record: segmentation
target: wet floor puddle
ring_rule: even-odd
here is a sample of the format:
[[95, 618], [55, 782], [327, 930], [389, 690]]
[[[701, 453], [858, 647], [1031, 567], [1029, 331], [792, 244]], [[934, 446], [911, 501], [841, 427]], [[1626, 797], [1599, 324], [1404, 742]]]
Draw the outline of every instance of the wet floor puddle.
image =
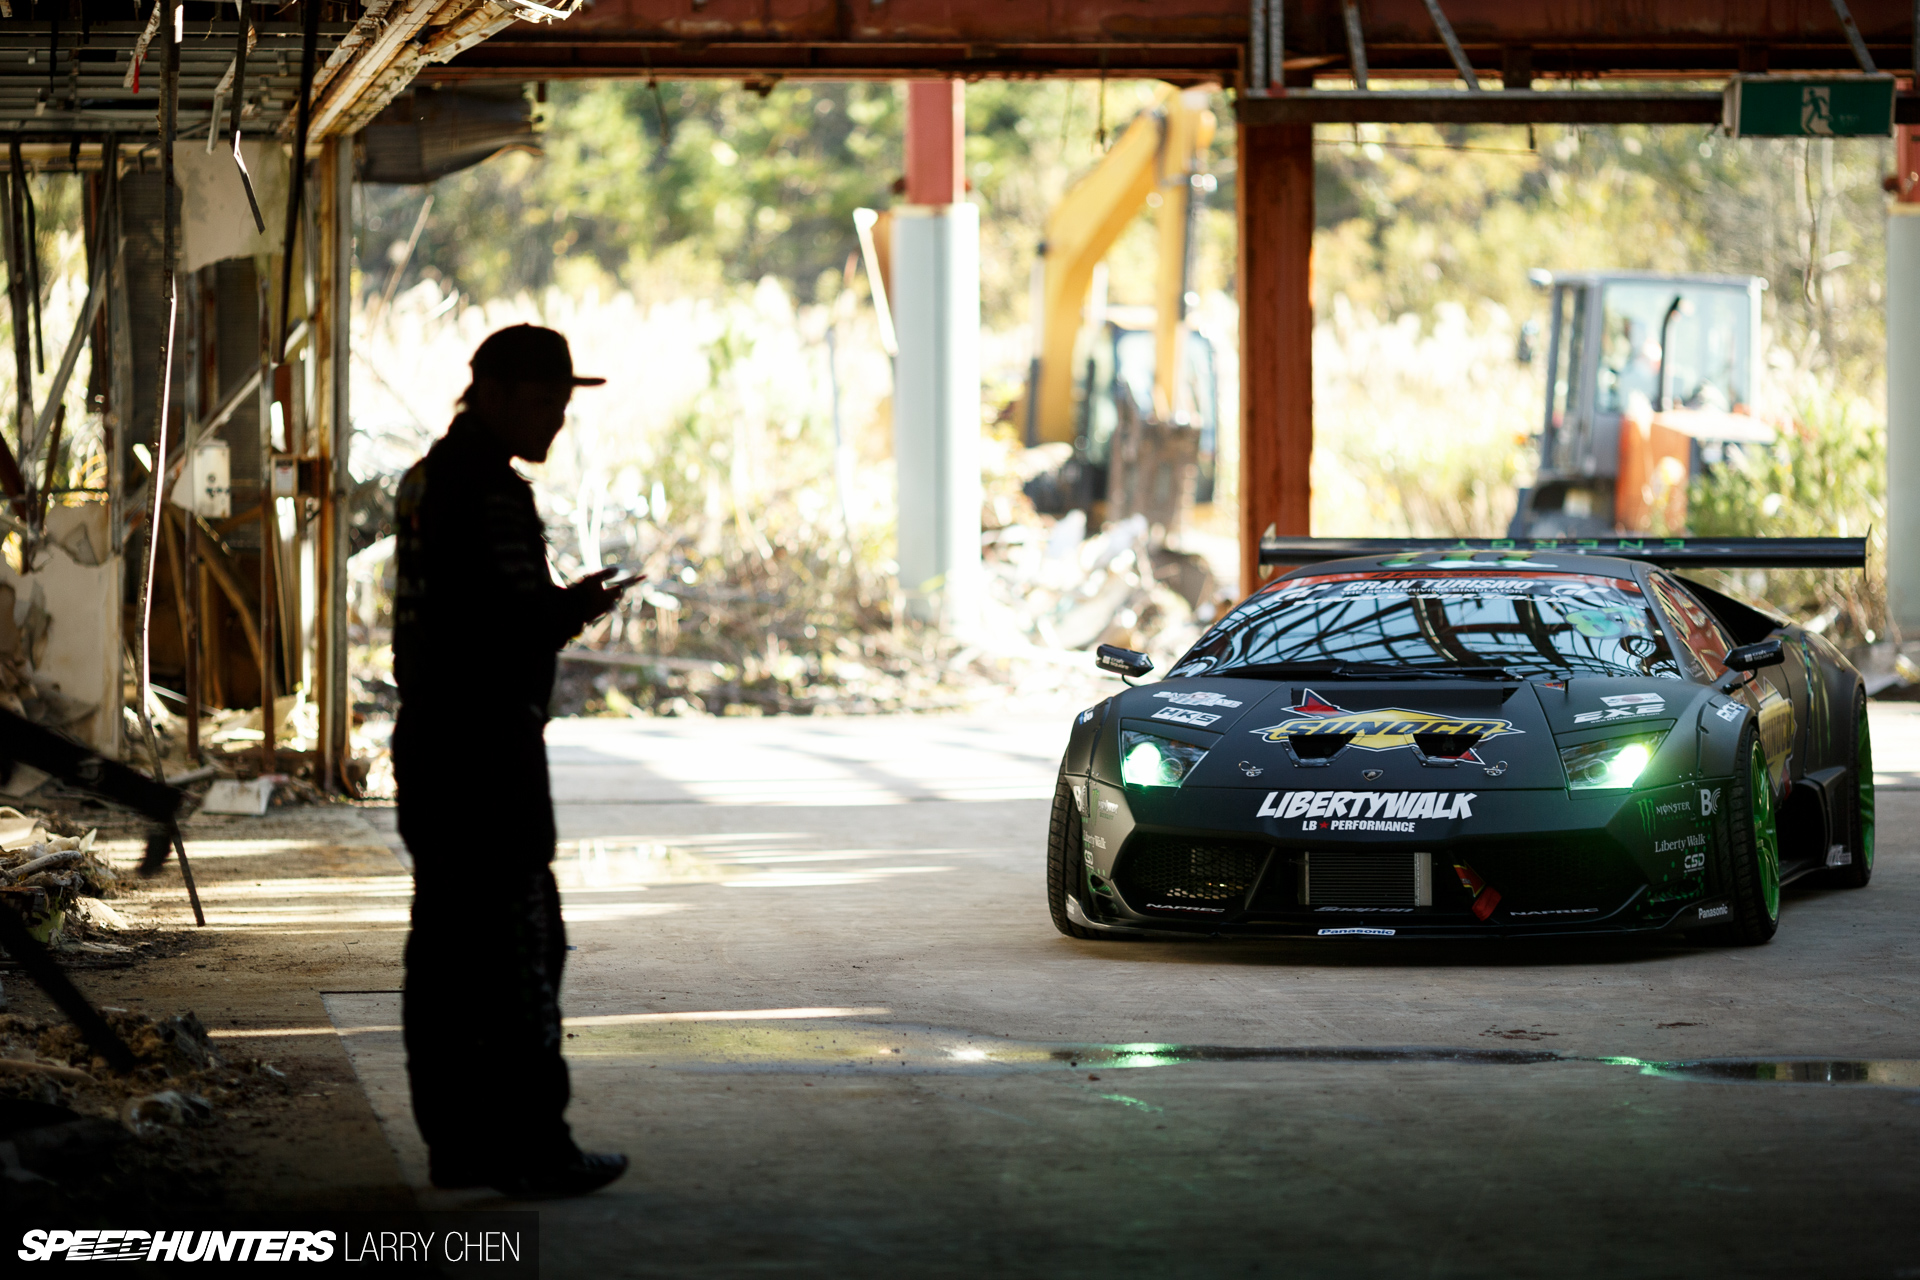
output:
[[1265, 1047], [1188, 1045], [1164, 1043], [1070, 1044], [1013, 1041], [936, 1028], [854, 1022], [765, 1024], [717, 1022], [580, 1026], [568, 1032], [566, 1054], [575, 1059], [620, 1059], [685, 1070], [818, 1073], [995, 1074], [1057, 1070], [1135, 1070], [1210, 1063], [1281, 1063], [1349, 1065], [1440, 1064], [1517, 1067], [1565, 1063], [1587, 1063], [1636, 1069], [1640, 1074], [1666, 1079], [1731, 1082], [1848, 1085], [1920, 1089], [1920, 1059], [1848, 1060], [1793, 1058], [1734, 1058], [1657, 1061], [1626, 1057], [1584, 1057], [1543, 1050], [1428, 1047]]

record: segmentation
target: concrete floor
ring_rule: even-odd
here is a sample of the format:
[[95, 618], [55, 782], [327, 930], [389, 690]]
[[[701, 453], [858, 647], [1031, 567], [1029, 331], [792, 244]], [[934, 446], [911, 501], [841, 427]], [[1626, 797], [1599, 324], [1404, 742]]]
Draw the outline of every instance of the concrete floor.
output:
[[[543, 1262], [550, 1276], [766, 1274], [1920, 1276], [1920, 989], [1920, 706], [1874, 705], [1882, 787], [1877, 875], [1866, 891], [1790, 890], [1771, 946], [1726, 952], [1674, 943], [1089, 943], [1061, 938], [1048, 923], [1040, 874], [1046, 808], [1067, 717], [988, 723], [946, 719], [563, 721], [550, 730], [573, 955], [566, 991], [578, 1137], [589, 1147], [630, 1151], [635, 1170], [596, 1197], [542, 1207]], [[325, 1004], [409, 1183], [424, 1186], [424, 1158], [410, 1124], [393, 995], [329, 994]], [[1720, 1082], [1656, 1075], [1645, 1062], [1730, 1056], [1871, 1062], [1855, 1084]], [[1174, 1048], [1434, 1047], [1476, 1051], [1484, 1061], [1275, 1059], [1275, 1054], [1189, 1055]], [[422, 1190], [423, 1205], [488, 1207], [499, 1200]]]

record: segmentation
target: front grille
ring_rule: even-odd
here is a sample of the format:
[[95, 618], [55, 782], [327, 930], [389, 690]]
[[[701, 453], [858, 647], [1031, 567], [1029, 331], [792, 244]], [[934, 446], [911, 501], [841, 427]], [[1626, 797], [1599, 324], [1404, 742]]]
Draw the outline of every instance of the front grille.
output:
[[1126, 902], [1137, 910], [1200, 917], [1221, 916], [1238, 904], [1257, 876], [1269, 849], [1254, 842], [1198, 840], [1175, 836], [1141, 835], [1130, 840], [1119, 861], [1115, 882]]
[[1463, 845], [1455, 850], [1450, 860], [1469, 863], [1487, 884], [1501, 892], [1504, 911], [1548, 910], [1592, 911], [1596, 915], [1613, 909], [1645, 882], [1645, 877], [1626, 855], [1610, 842], [1579, 838], [1495, 845], [1478, 849]]
[[1338, 906], [1411, 908], [1431, 903], [1431, 856], [1425, 853], [1342, 851], [1316, 851], [1306, 854], [1301, 874], [1302, 900], [1310, 906]]

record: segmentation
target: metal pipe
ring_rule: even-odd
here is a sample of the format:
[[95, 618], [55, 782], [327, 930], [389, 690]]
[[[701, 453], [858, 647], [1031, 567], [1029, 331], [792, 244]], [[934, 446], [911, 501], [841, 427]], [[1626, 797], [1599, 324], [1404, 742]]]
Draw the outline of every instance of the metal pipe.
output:
[[1342, 0], [1344, 24], [1353, 76], [1358, 89], [1364, 91], [1368, 89], [1368, 70], [1365, 46], [1357, 0]]
[[[12, 321], [16, 372], [16, 422], [17, 442], [23, 455], [30, 441], [29, 433], [34, 420], [30, 341], [31, 326], [27, 274], [25, 265], [24, 168], [19, 140], [16, 136], [9, 142], [9, 168], [6, 180], [8, 195], [5, 221], [10, 313]], [[10, 496], [25, 494], [25, 479], [17, 465], [12, 465], [8, 489]]]
[[1284, 68], [1284, 0], [1269, 0], [1268, 37], [1269, 89], [1285, 93]]
[[1266, 40], [1267, 36], [1267, 0], [1250, 0], [1249, 41], [1249, 82], [1247, 87], [1249, 96], [1266, 96], [1268, 80]]
[[314, 352], [327, 358], [326, 430], [321, 434], [321, 484], [316, 573], [320, 598], [315, 675], [320, 695], [322, 785], [330, 791], [347, 790], [346, 767], [351, 753], [347, 645], [347, 524], [344, 500], [349, 490], [350, 305], [352, 140], [335, 137], [327, 142], [320, 168], [328, 187], [319, 207], [326, 249], [320, 311], [326, 322], [326, 344], [315, 343]]
[[1425, 6], [1440, 35], [1457, 70], [1472, 92], [1478, 92], [1481, 88], [1479, 81], [1459, 42], [1449, 21], [1440, 8], [1439, 0], [1424, 0]]
[[1851, 14], [1846, 0], [1831, 0], [1832, 7], [1846, 34], [1860, 68], [1868, 74], [1877, 74], [1877, 69], [1866, 44]]
[[[140, 585], [137, 680], [138, 714], [152, 760], [156, 782], [165, 782], [164, 764], [149, 710], [151, 694], [151, 627], [152, 597], [164, 527], [164, 504], [167, 423], [171, 408], [171, 383], [179, 304], [176, 253], [178, 213], [174, 199], [173, 149], [177, 138], [180, 55], [176, 17], [180, 0], [158, 0], [165, 8], [162, 24], [166, 53], [161, 109], [162, 207], [162, 268], [167, 300], [167, 320], [160, 358], [160, 408], [156, 426], [151, 491], [152, 502], [144, 567]], [[205, 919], [183, 844], [175, 841], [196, 924], [204, 927]]]
[[281, 303], [278, 329], [280, 358], [284, 359], [289, 322], [292, 281], [292, 256], [300, 221], [301, 205], [305, 195], [306, 151], [312, 114], [312, 87], [315, 73], [320, 5], [316, 0], [308, 0], [303, 8], [302, 57], [289, 191], [281, 272]]
[[262, 441], [263, 485], [260, 506], [261, 516], [258, 609], [255, 631], [262, 713], [262, 772], [275, 772], [274, 688], [278, 656], [275, 644], [275, 572], [277, 553], [277, 501], [273, 489], [272, 419], [274, 358], [268, 289], [264, 280], [259, 282], [260, 359], [258, 373], [261, 394], [260, 428]]

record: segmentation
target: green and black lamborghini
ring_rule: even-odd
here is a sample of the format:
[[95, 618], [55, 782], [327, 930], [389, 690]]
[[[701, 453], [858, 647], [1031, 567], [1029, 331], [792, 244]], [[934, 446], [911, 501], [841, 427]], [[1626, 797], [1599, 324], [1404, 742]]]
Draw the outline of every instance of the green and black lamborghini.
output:
[[[1425, 936], [1684, 931], [1730, 944], [1762, 944], [1775, 934], [1783, 883], [1815, 873], [1834, 886], [1864, 887], [1873, 869], [1874, 803], [1866, 698], [1860, 673], [1822, 636], [1672, 572], [1690, 568], [1862, 566], [1861, 539], [1721, 539], [1421, 542], [1299, 539], [1266, 543], [1262, 562], [1293, 565], [1221, 619], [1156, 683], [1136, 685], [1077, 716], [1052, 809], [1046, 885], [1054, 924], [1072, 937], [1137, 934]], [[1135, 681], [1153, 666], [1143, 655], [1103, 646], [1100, 665]]]

